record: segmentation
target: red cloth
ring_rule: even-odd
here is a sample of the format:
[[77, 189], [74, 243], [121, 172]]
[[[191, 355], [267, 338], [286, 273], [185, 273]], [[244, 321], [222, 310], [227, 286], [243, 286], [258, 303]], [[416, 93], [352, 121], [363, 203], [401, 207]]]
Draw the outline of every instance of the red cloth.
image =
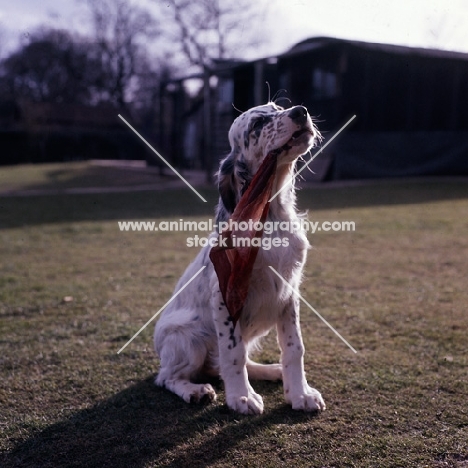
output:
[[[227, 238], [226, 247], [219, 245], [212, 247], [209, 255], [217, 274], [220, 288], [225, 304], [235, 326], [241, 314], [248, 292], [249, 285], [254, 263], [259, 250], [259, 246], [251, 246], [252, 239], [259, 238], [255, 243], [261, 244], [263, 229], [258, 231], [254, 229], [245, 231], [237, 230], [230, 230], [230, 226], [220, 234], [223, 238]], [[263, 225], [267, 217], [273, 184], [276, 173], [277, 154], [268, 154], [265, 158], [246, 191], [240, 200], [229, 220], [239, 223], [243, 221], [248, 222], [252, 219], [251, 226], [260, 221]], [[234, 236], [249, 239], [246, 247], [239, 247], [235, 245], [235, 240]]]

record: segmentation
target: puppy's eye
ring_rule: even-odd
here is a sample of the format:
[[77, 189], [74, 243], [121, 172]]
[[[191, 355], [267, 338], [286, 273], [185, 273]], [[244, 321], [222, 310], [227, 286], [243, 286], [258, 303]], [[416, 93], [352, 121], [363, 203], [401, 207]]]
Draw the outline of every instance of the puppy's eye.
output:
[[251, 130], [252, 131], [257, 131], [262, 129], [265, 123], [266, 120], [263, 116], [258, 118], [252, 123]]

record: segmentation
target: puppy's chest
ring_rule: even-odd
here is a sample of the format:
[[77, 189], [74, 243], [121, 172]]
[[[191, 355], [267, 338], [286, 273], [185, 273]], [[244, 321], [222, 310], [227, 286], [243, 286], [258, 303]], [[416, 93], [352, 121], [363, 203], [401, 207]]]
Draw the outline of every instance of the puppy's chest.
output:
[[260, 249], [251, 277], [248, 296], [244, 308], [242, 322], [246, 329], [255, 329], [254, 334], [272, 325], [283, 312], [290, 301], [292, 294], [292, 289], [270, 269], [270, 265], [289, 284], [296, 288], [299, 284], [302, 270], [306, 257], [307, 249], [309, 245], [306, 238], [292, 233], [278, 233], [284, 239], [288, 239], [289, 243], [285, 246], [268, 249]]
[[300, 232], [293, 232], [277, 230], [268, 235], [264, 234], [263, 247], [259, 251], [254, 269], [259, 268], [272, 267], [282, 275], [290, 278], [296, 269], [302, 270], [303, 264], [305, 263], [307, 251], [309, 247], [308, 241], [305, 235]]

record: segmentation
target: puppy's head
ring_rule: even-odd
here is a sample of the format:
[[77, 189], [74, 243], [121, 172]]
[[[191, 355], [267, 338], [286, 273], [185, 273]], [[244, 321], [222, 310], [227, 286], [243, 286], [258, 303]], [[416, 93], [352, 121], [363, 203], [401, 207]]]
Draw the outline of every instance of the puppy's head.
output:
[[296, 106], [286, 110], [273, 103], [255, 107], [245, 112], [235, 119], [229, 132], [229, 139], [232, 151], [245, 157], [247, 161], [251, 163], [252, 167], [257, 169], [266, 155], [274, 151], [279, 155], [278, 163], [290, 162], [308, 151], [313, 144], [318, 133], [305, 107], [301, 106]]
[[229, 131], [229, 140], [231, 147], [231, 152], [221, 163], [218, 175], [218, 185], [220, 196], [220, 202], [218, 208], [218, 220], [226, 220], [233, 211], [236, 205], [266, 156], [271, 153], [277, 154], [277, 168], [287, 173], [298, 157], [304, 154], [313, 146], [315, 141], [320, 135], [305, 107], [296, 106], [286, 110], [272, 102], [265, 105], [255, 107], [245, 112], [235, 119]]

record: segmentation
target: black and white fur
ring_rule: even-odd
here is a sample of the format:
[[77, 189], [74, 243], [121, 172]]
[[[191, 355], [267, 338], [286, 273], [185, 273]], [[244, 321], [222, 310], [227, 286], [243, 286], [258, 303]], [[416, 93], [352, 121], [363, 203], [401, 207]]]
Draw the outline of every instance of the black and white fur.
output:
[[[154, 382], [178, 395], [187, 402], [216, 399], [216, 393], [210, 384], [196, 383], [205, 375], [220, 375], [224, 382], [227, 406], [231, 409], [244, 414], [259, 414], [263, 412], [263, 400], [252, 387], [248, 379], [283, 380], [284, 396], [293, 409], [309, 411], [324, 410], [325, 404], [319, 392], [309, 386], [306, 380], [303, 360], [304, 350], [299, 321], [299, 301], [271, 270], [270, 265], [297, 290], [299, 286], [309, 244], [304, 232], [279, 231], [271, 233], [271, 237], [288, 238], [288, 246], [273, 247], [269, 250], [260, 248], [253, 270], [247, 298], [239, 322], [234, 327], [221, 295], [216, 274], [209, 258], [209, 246], [202, 249], [192, 264], [188, 267], [176, 286], [176, 293], [204, 265], [205, 269], [165, 310], [155, 328], [154, 347], [160, 358], [160, 370]], [[276, 193], [293, 174], [296, 159], [309, 150], [320, 136], [305, 108], [298, 106], [285, 110], [272, 102], [251, 109], [240, 115], [232, 124], [229, 134], [231, 152], [221, 163], [218, 176], [220, 198], [217, 210], [217, 221], [228, 219], [266, 155], [274, 151], [278, 153], [277, 171], [272, 194]], [[276, 327], [281, 354], [281, 363], [265, 365], [254, 362], [249, 357], [261, 337], [266, 335], [272, 327]], [[271, 202], [268, 221], [291, 221], [300, 219], [295, 208], [294, 187], [293, 183]]]

